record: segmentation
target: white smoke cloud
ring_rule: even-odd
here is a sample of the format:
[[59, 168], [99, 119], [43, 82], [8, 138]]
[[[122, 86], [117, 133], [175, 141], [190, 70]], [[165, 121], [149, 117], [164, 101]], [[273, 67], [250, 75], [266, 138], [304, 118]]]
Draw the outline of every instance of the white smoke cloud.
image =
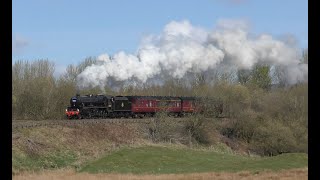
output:
[[98, 57], [97, 63], [86, 68], [78, 77], [79, 87], [96, 86], [104, 87], [105, 84], [111, 81], [132, 81], [144, 83], [153, 78], [163, 75], [175, 78], [181, 78], [190, 73], [206, 72], [224, 66], [231, 66], [240, 69], [250, 69], [257, 63], [263, 63], [271, 65], [281, 65], [287, 67], [288, 82], [293, 83], [304, 81], [307, 77], [307, 73], [308, 69], [306, 65], [300, 65], [298, 49], [284, 41], [278, 40], [267, 34], [255, 35], [249, 32], [250, 28], [248, 22], [240, 20], [219, 20], [215, 29], [210, 31], [203, 28], [194, 26], [188, 21], [185, 20], [180, 22], [173, 21], [166, 25], [162, 33], [156, 36], [152, 35], [146, 37], [139, 46], [136, 54], [128, 54], [122, 51], [116, 54], [111, 57], [107, 54], [103, 54]]
[[308, 80], [308, 66], [307, 64], [303, 64], [295, 65], [293, 64], [286, 67], [286, 78], [289, 84], [293, 84], [299, 82], [304, 82]]

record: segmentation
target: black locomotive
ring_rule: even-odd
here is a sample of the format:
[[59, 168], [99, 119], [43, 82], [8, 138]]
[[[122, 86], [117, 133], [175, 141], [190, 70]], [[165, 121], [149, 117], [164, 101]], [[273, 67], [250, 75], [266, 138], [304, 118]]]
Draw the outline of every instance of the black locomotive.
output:
[[70, 105], [71, 106], [66, 109], [66, 114], [69, 119], [74, 118], [96, 118], [119, 117], [129, 117], [131, 114], [131, 103], [128, 99], [127, 97], [119, 96], [112, 96], [97, 94], [99, 95], [93, 95], [93, 94], [81, 96], [78, 93], [77, 95], [71, 98], [70, 101]]

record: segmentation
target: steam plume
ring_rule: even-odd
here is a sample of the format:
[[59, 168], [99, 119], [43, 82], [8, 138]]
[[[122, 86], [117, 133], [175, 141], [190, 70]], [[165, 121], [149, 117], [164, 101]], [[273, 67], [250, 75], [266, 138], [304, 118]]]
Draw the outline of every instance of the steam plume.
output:
[[94, 86], [104, 87], [105, 84], [111, 81], [119, 81], [123, 82], [130, 81], [144, 83], [153, 78], [163, 75], [175, 78], [183, 78], [187, 73], [209, 72], [220, 67], [232, 67], [238, 69], [249, 69], [258, 63], [262, 63], [272, 65], [279, 65], [285, 67], [289, 83], [294, 83], [307, 80], [307, 65], [301, 65], [299, 58], [299, 50], [294, 46], [284, 41], [278, 40], [267, 34], [256, 35], [249, 32], [249, 26], [245, 21], [237, 20], [219, 20], [214, 30], [209, 31], [202, 28], [191, 25], [189, 21], [184, 20], [180, 22], [173, 21], [166, 25], [160, 35], [151, 35], [143, 39], [135, 54], [128, 54], [122, 51], [116, 54], [111, 57], [107, 54], [103, 54], [98, 57], [97, 63], [88, 67], [77, 77], [79, 87]]

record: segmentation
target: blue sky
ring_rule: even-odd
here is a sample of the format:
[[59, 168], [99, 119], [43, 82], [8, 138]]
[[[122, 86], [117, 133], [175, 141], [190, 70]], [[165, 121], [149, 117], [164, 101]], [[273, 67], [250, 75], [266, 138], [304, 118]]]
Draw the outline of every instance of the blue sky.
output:
[[143, 37], [150, 34], [159, 34], [163, 29], [165, 25], [172, 21], [177, 21], [188, 20], [192, 25], [202, 27], [209, 30], [213, 29], [218, 19], [244, 19], [250, 22], [251, 26], [251, 32], [258, 34], [263, 33], [270, 34], [276, 38], [288, 35], [294, 36], [300, 48], [308, 48], [308, 0], [270, 0], [266, 1], [258, 0], [160, 0], [156, 1], [144, 0], [97, 0], [93, 1], [83, 0], [13, 0], [12, 5], [12, 34], [13, 46], [12, 59], [13, 63], [17, 60], [33, 60], [45, 58], [55, 62], [57, 71], [61, 72], [66, 65], [71, 64], [77, 64], [85, 58], [89, 56], [98, 56], [104, 53], [114, 54], [120, 51], [124, 51], [128, 53], [134, 53]]

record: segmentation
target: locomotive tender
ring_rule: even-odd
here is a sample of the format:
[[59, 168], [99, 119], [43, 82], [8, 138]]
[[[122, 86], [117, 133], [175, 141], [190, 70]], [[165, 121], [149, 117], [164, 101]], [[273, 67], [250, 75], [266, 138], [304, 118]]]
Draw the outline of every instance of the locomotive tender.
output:
[[[153, 117], [156, 113], [161, 112], [165, 112], [171, 116], [180, 117], [184, 116], [188, 114], [199, 113], [203, 112], [203, 109], [209, 107], [201, 105], [201, 98], [189, 97], [156, 96], [114, 96], [98, 94], [99, 95], [89, 95], [81, 96], [78, 94], [70, 99], [70, 106], [66, 110], [66, 115], [68, 119], [76, 118], [79, 119], [86, 118], [84, 119], [101, 118], [119, 118], [123, 117], [128, 118], [134, 118]], [[214, 111], [221, 115], [222, 112], [222, 104], [220, 103], [213, 106]]]

